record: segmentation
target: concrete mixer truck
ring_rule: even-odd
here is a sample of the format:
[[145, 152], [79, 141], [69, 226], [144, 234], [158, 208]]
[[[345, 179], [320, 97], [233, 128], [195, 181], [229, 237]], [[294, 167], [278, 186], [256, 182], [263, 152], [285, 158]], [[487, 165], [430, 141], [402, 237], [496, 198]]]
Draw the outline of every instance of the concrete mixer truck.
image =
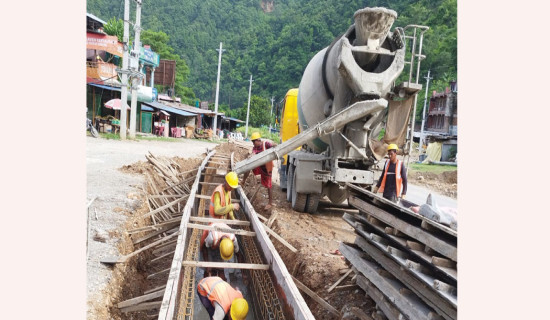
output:
[[[374, 184], [374, 168], [385, 155], [387, 144], [395, 143], [403, 150], [410, 149], [407, 140], [411, 130], [409, 126], [412, 106], [416, 104], [416, 95], [422, 86], [417, 81], [420, 67], [423, 34], [429, 27], [414, 25], [389, 31], [398, 14], [394, 11], [384, 8], [365, 8], [354, 12], [354, 22], [345, 33], [313, 57], [306, 67], [297, 92], [296, 106], [298, 117], [299, 133], [275, 147], [253, 156], [246, 160], [236, 163], [234, 170], [238, 173], [244, 173], [258, 166], [287, 155], [279, 171], [283, 174], [281, 181], [286, 180], [287, 200], [292, 202], [292, 209], [301, 212], [316, 212], [320, 198], [326, 195], [332, 203], [341, 203], [349, 197], [348, 183], [356, 184], [368, 189]], [[406, 64], [409, 68], [408, 80], [396, 85], [396, 81], [405, 69]], [[378, 139], [382, 128], [386, 129], [383, 137]], [[416, 79], [413, 83], [413, 72], [416, 66]], [[295, 88], [291, 94], [296, 95]]]

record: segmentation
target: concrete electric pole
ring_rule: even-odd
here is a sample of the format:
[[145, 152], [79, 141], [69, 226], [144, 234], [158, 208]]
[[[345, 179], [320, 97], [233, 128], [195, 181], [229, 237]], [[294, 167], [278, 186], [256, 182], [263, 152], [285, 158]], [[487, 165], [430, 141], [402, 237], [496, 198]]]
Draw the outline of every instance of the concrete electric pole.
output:
[[223, 51], [225, 51], [222, 47], [222, 42], [220, 42], [220, 48], [216, 49], [219, 53], [218, 67], [217, 80], [216, 88], [215, 103], [215, 113], [213, 121], [212, 130], [213, 128], [213, 136], [217, 136], [216, 130], [217, 128], [217, 121], [218, 109], [219, 89], [220, 76], [221, 66], [221, 60]]
[[248, 136], [248, 130], [249, 114], [250, 106], [251, 92], [251, 88], [253, 80], [252, 79], [252, 74], [250, 77], [249, 93], [248, 100], [247, 114], [246, 121], [245, 138], [245, 140]]
[[134, 71], [131, 83], [131, 100], [130, 123], [130, 130], [129, 135], [130, 139], [135, 139], [136, 133], [136, 125], [137, 103], [137, 92], [139, 84], [141, 79], [140, 74], [140, 66], [139, 61], [141, 42], [140, 44], [141, 16], [141, 4], [142, 0], [135, 0], [137, 5], [136, 10], [136, 21], [134, 26], [135, 36], [133, 48], [131, 55], [133, 60], [131, 67], [132, 71]]
[[422, 114], [421, 131], [420, 137], [418, 150], [421, 152], [424, 140], [424, 132], [425, 116], [428, 90], [430, 79], [430, 70], [429, 69], [427, 77], [424, 78], [427, 80], [425, 95], [423, 110]]
[[125, 0], [124, 3], [125, 7], [124, 12], [124, 22], [123, 45], [123, 55], [121, 75], [122, 84], [121, 91], [121, 99], [120, 122], [120, 136], [121, 140], [126, 140], [126, 133], [127, 123], [126, 125], [127, 100], [128, 92], [127, 94], [128, 78], [128, 54], [129, 32], [129, 27], [130, 5], [129, 0]]
[[271, 134], [272, 125], [272, 121], [273, 107], [274, 98], [272, 95], [271, 102], [271, 109], [269, 121], [270, 125], [269, 128]]

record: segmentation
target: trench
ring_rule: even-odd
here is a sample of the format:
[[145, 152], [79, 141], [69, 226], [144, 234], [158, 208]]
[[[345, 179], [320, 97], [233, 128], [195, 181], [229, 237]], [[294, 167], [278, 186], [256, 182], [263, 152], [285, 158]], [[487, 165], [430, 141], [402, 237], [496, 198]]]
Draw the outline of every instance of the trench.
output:
[[[194, 170], [178, 171], [178, 166], [153, 156], [147, 157], [154, 167], [157, 176], [149, 175], [146, 199], [149, 210], [137, 227], [127, 231], [129, 238], [125, 241], [133, 244], [133, 249], [129, 255], [149, 247], [126, 262], [126, 272], [120, 281], [123, 288], [118, 300], [111, 308], [111, 317], [122, 319], [210, 319], [196, 292], [197, 282], [205, 276], [203, 267], [183, 265], [185, 261], [204, 261], [199, 249], [200, 235], [206, 225], [196, 219], [208, 218], [209, 199], [213, 189], [223, 181], [226, 172], [230, 170], [233, 160], [233, 155], [213, 152], [210, 158]], [[288, 291], [288, 284], [281, 283], [279, 270], [274, 270], [273, 261], [268, 264], [258, 236], [237, 235], [239, 246], [245, 256], [245, 263], [257, 266], [270, 266], [270, 270], [258, 269], [224, 268], [225, 275], [231, 285], [240, 289], [249, 304], [249, 311], [247, 319], [296, 319], [296, 309], [305, 309], [306, 316], [298, 314], [300, 319], [314, 319], [297, 289]], [[232, 227], [244, 231], [255, 232], [249, 215], [243, 207], [252, 206], [246, 197], [242, 198], [234, 191], [231, 196], [241, 203], [241, 209], [235, 213], [236, 220], [249, 225]], [[269, 256], [278, 255], [272, 244]], [[246, 285], [243, 279], [243, 273], [248, 280]], [[187, 196], [187, 201], [176, 201]], [[235, 254], [231, 262], [237, 263]]]

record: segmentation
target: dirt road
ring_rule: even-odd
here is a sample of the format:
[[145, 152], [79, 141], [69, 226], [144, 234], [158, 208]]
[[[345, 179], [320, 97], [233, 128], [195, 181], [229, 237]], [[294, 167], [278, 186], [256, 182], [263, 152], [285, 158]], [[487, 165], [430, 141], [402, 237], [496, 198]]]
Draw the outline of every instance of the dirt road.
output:
[[87, 319], [101, 319], [101, 315], [97, 314], [93, 305], [106, 305], [106, 295], [102, 293], [112, 276], [112, 269], [98, 262], [104, 257], [110, 255], [118, 255], [117, 245], [122, 227], [134, 210], [141, 203], [133, 195], [144, 182], [145, 176], [137, 174], [129, 174], [118, 170], [124, 166], [147, 161], [145, 156], [149, 151], [156, 156], [160, 156], [190, 158], [197, 157], [206, 152], [207, 148], [213, 149], [217, 144], [183, 138], [176, 142], [154, 141], [139, 140], [135, 141], [125, 141], [101, 139], [87, 137], [86, 144], [87, 192], [87, 204], [93, 200], [88, 209], [89, 222], [87, 252], [87, 292], [88, 310]]

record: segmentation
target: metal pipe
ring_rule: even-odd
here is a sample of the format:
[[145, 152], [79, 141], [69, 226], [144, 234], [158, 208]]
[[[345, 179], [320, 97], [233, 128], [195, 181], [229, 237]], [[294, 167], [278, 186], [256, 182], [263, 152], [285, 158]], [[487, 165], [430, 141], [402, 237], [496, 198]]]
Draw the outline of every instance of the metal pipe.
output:
[[384, 99], [361, 101], [355, 103], [349, 107], [335, 114], [300, 134], [273, 148], [268, 149], [260, 153], [255, 155], [248, 159], [237, 163], [234, 171], [238, 174], [247, 172], [272, 160], [276, 160], [281, 156], [285, 155], [307, 142], [319, 137], [332, 133], [340, 129], [349, 123], [373, 113], [377, 112], [387, 107], [388, 101]]

